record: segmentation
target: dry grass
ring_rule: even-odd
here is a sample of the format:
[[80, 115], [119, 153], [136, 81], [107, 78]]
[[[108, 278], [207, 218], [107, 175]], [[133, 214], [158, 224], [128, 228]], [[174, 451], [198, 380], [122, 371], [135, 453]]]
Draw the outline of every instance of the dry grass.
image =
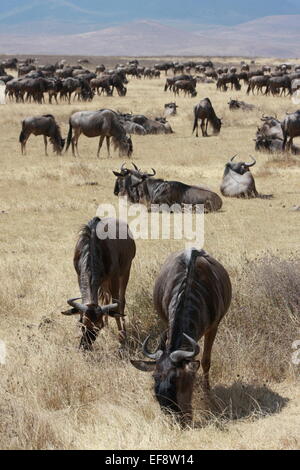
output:
[[[224, 200], [223, 212], [205, 216], [205, 248], [225, 265], [230, 272], [234, 291], [232, 306], [220, 329], [214, 348], [211, 381], [214, 386], [210, 402], [205, 401], [201, 389], [201, 373], [196, 385], [194, 399], [195, 419], [192, 429], [183, 431], [160, 411], [153, 397], [151, 377], [132, 368], [127, 359], [121, 361], [117, 355], [117, 338], [113, 321], [96, 342], [94, 353], [85, 355], [77, 351], [79, 331], [75, 320], [60, 316], [68, 298], [79, 292], [71, 260], [78, 228], [95, 215], [99, 202], [118, 202], [113, 195], [114, 178], [111, 170], [119, 168], [121, 161], [116, 154], [108, 161], [105, 148], [100, 161], [96, 159], [97, 140], [80, 137], [81, 159], [75, 159], [70, 155], [44, 157], [43, 138], [30, 137], [27, 146], [28, 156], [21, 157], [18, 141], [21, 119], [28, 115], [53, 112], [66, 135], [68, 115], [75, 110], [109, 108], [154, 115], [163, 113], [163, 104], [173, 100], [173, 95], [164, 93], [163, 80], [130, 81], [127, 98], [97, 98], [90, 104], [48, 106], [9, 104], [0, 108], [1, 143], [0, 236], [1, 263], [0, 338], [6, 342], [8, 351], [7, 363], [1, 366], [0, 389], [0, 447], [7, 449], [292, 449], [300, 447], [298, 370], [291, 363], [292, 343], [300, 338], [299, 307], [300, 286], [299, 281], [299, 213], [289, 210], [300, 203], [299, 179], [300, 171], [298, 157], [286, 159], [258, 153], [258, 165], [253, 171], [257, 178], [258, 192], [275, 195], [273, 200]], [[199, 85], [197, 99], [177, 98], [178, 116], [170, 119], [176, 134], [169, 136], [134, 136], [134, 161], [145, 170], [154, 166], [161, 177], [208, 185], [218, 191], [226, 159], [238, 152], [242, 160], [255, 153], [253, 139], [262, 112], [281, 115], [296, 108], [287, 98], [245, 97], [245, 89], [238, 93], [216, 93], [214, 85]], [[138, 343], [149, 333], [158, 334], [159, 324], [152, 308], [152, 288], [157, 272], [168, 254], [183, 247], [182, 242], [172, 241], [138, 241], [127, 297], [128, 327], [133, 355], [139, 356]], [[193, 105], [206, 96], [211, 98], [218, 115], [223, 117], [225, 124], [220, 137], [204, 139], [191, 137]], [[229, 112], [227, 104], [231, 96], [257, 105], [257, 109], [251, 113]]]

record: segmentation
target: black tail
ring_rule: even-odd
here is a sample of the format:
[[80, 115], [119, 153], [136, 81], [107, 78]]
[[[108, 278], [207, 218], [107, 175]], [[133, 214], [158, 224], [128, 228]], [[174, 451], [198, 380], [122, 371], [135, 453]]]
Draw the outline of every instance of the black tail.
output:
[[192, 134], [194, 134], [195, 130], [198, 128], [198, 120], [197, 113], [195, 110], [194, 114], [195, 116], [193, 130]]
[[22, 122], [22, 128], [21, 132], [19, 136], [19, 142], [22, 143], [24, 142], [25, 138], [25, 124], [23, 120]]
[[65, 151], [67, 152], [71, 142], [72, 138], [72, 126], [70, 120], [69, 122], [69, 130], [67, 140], [66, 150]]

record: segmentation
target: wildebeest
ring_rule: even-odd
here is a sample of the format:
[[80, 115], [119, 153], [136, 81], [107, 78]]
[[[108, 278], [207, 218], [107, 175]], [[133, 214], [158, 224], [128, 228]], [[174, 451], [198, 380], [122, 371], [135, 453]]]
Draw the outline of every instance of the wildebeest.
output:
[[251, 111], [255, 109], [255, 106], [250, 104], [248, 104], [242, 101], [234, 100], [231, 99], [229, 103], [228, 103], [230, 111], [231, 110], [236, 110]]
[[[258, 135], [255, 140], [255, 149], [256, 151], [272, 153], [284, 153], [283, 142], [284, 144], [283, 139], [266, 137], [261, 135]], [[298, 146], [292, 145], [291, 148], [291, 153], [295, 155], [300, 155], [300, 149]]]
[[[74, 253], [74, 267], [76, 271], [81, 294], [81, 303], [77, 303], [79, 299], [71, 299], [67, 302], [73, 309], [62, 313], [66, 315], [80, 314], [80, 322], [82, 326], [82, 337], [79, 346], [90, 351], [98, 333], [104, 326], [104, 316], [110, 316], [116, 319], [119, 332], [119, 341], [122, 346], [126, 338], [126, 333], [124, 315], [126, 290], [130, 274], [131, 264], [136, 252], [135, 243], [126, 223], [116, 219], [95, 217], [86, 225], [82, 229]], [[104, 305], [99, 306], [99, 300]]]
[[118, 196], [128, 196], [130, 202], [137, 203], [142, 203], [146, 205], [149, 211], [152, 210], [152, 205], [168, 206], [169, 208], [176, 206], [183, 208], [185, 204], [191, 206], [195, 209], [197, 205], [203, 205], [206, 213], [220, 210], [222, 207], [222, 200], [219, 195], [210, 190], [209, 188], [201, 186], [192, 186], [176, 181], [167, 181], [155, 178], [156, 172], [154, 169], [152, 174], [141, 172], [134, 164], [135, 170], [130, 170], [122, 167], [120, 172], [113, 172], [117, 178], [114, 190], [114, 194]]
[[253, 163], [248, 163], [244, 162], [234, 163], [234, 159], [238, 156], [236, 155], [226, 164], [222, 182], [220, 189], [223, 196], [227, 197], [248, 198], [258, 198], [258, 197], [266, 199], [273, 197], [271, 196], [261, 195], [257, 192], [254, 178], [251, 172], [250, 173], [250, 168], [256, 164], [256, 160], [252, 157]]
[[256, 89], [258, 94], [260, 90], [261, 93], [263, 93], [263, 87], [267, 87], [265, 89], [265, 93], [269, 84], [270, 77], [268, 76], [261, 75], [257, 76], [254, 76], [249, 79], [249, 83], [247, 91], [247, 94], [248, 96], [251, 90], [253, 95], [254, 93], [254, 92]]
[[223, 91], [227, 91], [228, 87], [229, 86], [226, 85], [231, 84], [231, 89], [235, 88], [236, 92], [237, 91], [241, 90], [241, 86], [239, 82], [239, 76], [236, 74], [231, 73], [229, 74], [224, 74], [220, 77], [218, 78], [217, 83], [217, 89], [222, 89]]
[[274, 116], [265, 116], [263, 115], [261, 119], [261, 120], [264, 124], [259, 128], [256, 135], [257, 137], [262, 136], [264, 137], [283, 140], [283, 133], [281, 125], [281, 123], [277, 118], [277, 116], [273, 117]]
[[173, 91], [175, 95], [179, 95], [180, 90], [183, 91], [185, 96], [188, 94], [192, 97], [196, 97], [197, 95], [196, 86], [196, 82], [194, 79], [193, 81], [187, 80], [179, 80], [174, 83], [173, 87]]
[[[283, 133], [283, 150], [287, 149], [289, 150], [293, 144], [293, 139], [296, 137], [300, 137], [300, 110], [299, 110], [294, 113], [290, 114], [288, 114], [282, 122], [281, 124]], [[289, 137], [289, 142], [288, 140]]]
[[266, 94], [272, 93], [273, 96], [278, 95], [281, 90], [281, 95], [285, 94], [287, 90], [288, 94], [292, 94], [291, 84], [291, 80], [289, 76], [285, 75], [281, 77], [272, 77], [269, 79], [268, 86], [267, 86], [265, 94], [268, 95]]
[[198, 341], [204, 336], [204, 348], [201, 362], [204, 378], [204, 393], [209, 393], [210, 387], [209, 374], [211, 362], [211, 352], [220, 322], [228, 310], [231, 302], [232, 290], [229, 275], [223, 266], [205, 251], [193, 249], [171, 255], [164, 264], [156, 281], [154, 289], [153, 298], [155, 309], [167, 328], [156, 352], [150, 353], [148, 349], [149, 336], [143, 343], [143, 352], [152, 362], [131, 360], [132, 365], [140, 370], [147, 372], [154, 371], [155, 395], [162, 409], [175, 413], [182, 425], [190, 424], [192, 417], [192, 397], [194, 382], [200, 363], [196, 358], [200, 351]]
[[[72, 114], [69, 120], [69, 129], [66, 150], [67, 151], [71, 143], [73, 156], [75, 156], [75, 148], [79, 157], [78, 148], [78, 140], [81, 133], [88, 137], [95, 137], [100, 136], [97, 154], [98, 159], [100, 154], [100, 150], [104, 140], [106, 137], [107, 144], [108, 156], [110, 156], [110, 139], [111, 137], [115, 147], [119, 149], [120, 156], [121, 155], [131, 156], [133, 150], [131, 138], [126, 136], [126, 131], [120, 122], [116, 113], [110, 110], [104, 109], [105, 110], [91, 111], [83, 111]], [[74, 128], [74, 137], [72, 137], [72, 132]]]
[[[120, 113], [119, 116], [122, 122], [131, 122], [143, 127], [145, 131], [145, 134], [157, 135], [160, 134], [172, 134], [173, 131], [170, 125], [165, 118], [157, 118], [154, 120], [147, 117], [143, 115], [139, 115]], [[123, 127], [131, 128], [126, 125]]]
[[53, 115], [48, 114], [46, 115], [28, 117], [22, 121], [22, 129], [19, 137], [19, 141], [21, 145], [21, 150], [22, 154], [26, 154], [26, 143], [30, 135], [32, 134], [36, 136], [43, 135], [44, 139], [45, 149], [45, 155], [47, 155], [47, 137], [49, 137], [50, 141], [53, 146], [53, 150], [59, 155], [61, 155], [65, 142], [61, 135], [60, 128], [55, 119]]
[[172, 102], [173, 103], [168, 103], [164, 105], [164, 112], [165, 116], [173, 116], [177, 114], [177, 110], [178, 106], [177, 107], [176, 103]]
[[167, 78], [166, 81], [164, 89], [164, 91], [171, 90], [169, 91], [173, 90], [173, 88], [176, 82], [181, 81], [188, 81], [193, 83], [195, 89], [196, 85], [196, 82], [192, 75], [183, 74], [182, 75], [178, 75], [173, 77], [174, 78]]
[[209, 98], [205, 98], [204, 100], [200, 101], [200, 103], [194, 107], [194, 121], [193, 134], [196, 129], [196, 137], [198, 137], [198, 120], [201, 119], [201, 128], [203, 137], [208, 137], [207, 129], [208, 127], [208, 122], [212, 126], [214, 135], [218, 135], [220, 132], [222, 124], [222, 119], [218, 118], [215, 112], [211, 102]]

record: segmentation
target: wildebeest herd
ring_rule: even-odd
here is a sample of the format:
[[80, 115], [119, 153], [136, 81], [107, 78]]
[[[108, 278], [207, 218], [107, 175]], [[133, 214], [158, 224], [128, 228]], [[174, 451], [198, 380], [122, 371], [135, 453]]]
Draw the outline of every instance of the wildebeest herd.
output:
[[[224, 267], [208, 253], [197, 248], [171, 254], [161, 269], [154, 286], [153, 301], [155, 309], [165, 326], [156, 351], [149, 352], [149, 336], [143, 342], [142, 351], [149, 361], [131, 360], [134, 366], [143, 371], [153, 371], [155, 395], [161, 407], [175, 413], [182, 424], [190, 424], [192, 417], [192, 395], [195, 378], [200, 365], [196, 358], [200, 352], [199, 341], [204, 336], [204, 346], [201, 363], [204, 377], [204, 392], [210, 391], [209, 374], [212, 349], [219, 325], [230, 306], [232, 293], [230, 277]], [[175, 96], [181, 92], [192, 97], [197, 97], [196, 85], [204, 79], [216, 80], [217, 89], [226, 92], [228, 88], [240, 90], [242, 80], [248, 85], [247, 93], [253, 92], [275, 95], [291, 94], [295, 87], [295, 80], [300, 80], [300, 68], [292, 72], [286, 63], [272, 71], [266, 68], [252, 72], [244, 64], [238, 74], [236, 69], [215, 69], [213, 63], [176, 63], [156, 64], [151, 68], [141, 67], [137, 60], [107, 71], [104, 66], [98, 66], [95, 74], [79, 65], [71, 67], [62, 62], [49, 66], [39, 67], [31, 61], [20, 65], [16, 59], [2, 65], [0, 80], [6, 82], [6, 95], [20, 103], [33, 101], [43, 103], [48, 92], [50, 105], [53, 98], [58, 104], [58, 98], [70, 103], [72, 97], [84, 101], [91, 101], [96, 93], [112, 96], [115, 88], [120, 98], [127, 94], [128, 77], [153, 79], [170, 70], [174, 71], [174, 77], [166, 79], [165, 90], [173, 91]], [[126, 291], [133, 259], [136, 255], [136, 245], [128, 226], [122, 221], [95, 217], [82, 227], [76, 246], [73, 259], [81, 297], [67, 300], [71, 309], [61, 313], [68, 316], [79, 314], [82, 333], [79, 347], [91, 351], [94, 342], [109, 317], [115, 318], [119, 334], [120, 351], [126, 347], [126, 330], [125, 317]], [[133, 153], [132, 135], [172, 134], [173, 130], [165, 117], [177, 115], [178, 106], [174, 102], [165, 104], [163, 117], [151, 118], [141, 114], [123, 113], [109, 109], [74, 112], [69, 119], [69, 131], [66, 139], [62, 137], [60, 127], [52, 113], [23, 119], [19, 138], [22, 154], [26, 152], [26, 143], [30, 135], [43, 135], [46, 155], [48, 137], [55, 152], [60, 155], [71, 146], [73, 155], [78, 156], [78, 136], [99, 137], [97, 156], [105, 139], [110, 156], [110, 140], [121, 156], [131, 157]], [[206, 186], [192, 186], [179, 181], [168, 181], [157, 177], [155, 168], [151, 173], [143, 171], [135, 164], [129, 169], [124, 163], [118, 171], [113, 171], [116, 179], [113, 191], [117, 197], [127, 197], [130, 202], [145, 204], [150, 212], [153, 205], [178, 206], [182, 208], [186, 205], [203, 205], [206, 213], [218, 211], [223, 207], [222, 197]], [[300, 149], [293, 144], [293, 138], [300, 136], [300, 110], [279, 121], [277, 116], [262, 116], [263, 125], [257, 131], [255, 147], [257, 151], [300, 153]], [[257, 191], [254, 177], [250, 170], [257, 162], [252, 156], [250, 162], [236, 162], [237, 154], [226, 163], [219, 192], [225, 197], [270, 199], [272, 195], [262, 195]], [[204, 137], [208, 137], [208, 124], [215, 136], [220, 135], [223, 121], [217, 114], [210, 99], [205, 97], [190, 111], [194, 121], [192, 131], [198, 138], [198, 120]], [[116, 238], [101, 239], [98, 231], [105, 231], [112, 221], [116, 227]], [[232, 99], [228, 108], [252, 111], [254, 106]], [[6, 75], [5, 68], [18, 70], [18, 78]], [[199, 75], [189, 75], [193, 68]], [[124, 239], [120, 234], [125, 231], [127, 235]]]

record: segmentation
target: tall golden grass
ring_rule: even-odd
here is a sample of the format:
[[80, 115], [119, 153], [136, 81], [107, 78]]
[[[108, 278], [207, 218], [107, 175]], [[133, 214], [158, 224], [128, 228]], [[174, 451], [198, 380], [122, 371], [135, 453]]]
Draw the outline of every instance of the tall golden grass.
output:
[[[201, 387], [201, 372], [195, 386], [193, 427], [183, 430], [169, 417], [163, 415], [153, 396], [151, 376], [135, 370], [129, 363], [129, 356], [139, 357], [139, 345], [148, 333], [159, 334], [159, 323], [152, 305], [153, 283], [162, 263], [169, 253], [184, 248], [183, 241], [137, 241], [137, 249], [127, 293], [127, 319], [131, 350], [122, 361], [117, 354], [118, 341], [114, 321], [102, 331], [91, 354], [84, 354], [77, 349], [79, 333], [76, 319], [61, 316], [60, 311], [66, 309], [66, 299], [79, 293], [72, 261], [73, 251], [79, 227], [95, 215], [98, 205], [104, 202], [119, 203], [113, 194], [114, 180], [113, 171], [122, 163], [116, 152], [109, 160], [103, 147], [100, 161], [96, 157], [97, 139], [79, 138], [81, 158], [74, 158], [69, 154], [45, 157], [43, 139], [31, 136], [27, 145], [27, 156], [21, 156], [18, 140], [21, 120], [26, 116], [52, 112], [61, 125], [63, 136], [67, 133], [69, 115], [76, 110], [107, 108], [155, 116], [163, 114], [163, 104], [173, 100], [172, 94], [163, 92], [164, 77], [158, 80], [130, 80], [127, 97], [96, 97], [92, 103], [44, 105], [10, 103], [0, 108], [0, 156], [1, 160], [0, 213], [1, 284], [0, 305], [0, 339], [7, 345], [7, 361], [0, 368], [0, 448], [8, 449], [294, 449], [299, 447], [300, 435], [299, 369], [291, 361], [293, 341], [300, 339], [299, 304], [300, 285], [299, 213], [290, 210], [300, 203], [299, 176], [299, 159], [257, 154], [258, 165], [253, 170], [259, 193], [274, 194], [274, 200], [224, 200], [223, 211], [205, 216], [205, 249], [223, 263], [230, 273], [233, 286], [232, 307], [220, 327], [213, 352], [211, 378], [213, 388], [210, 400], [204, 398]], [[254, 136], [262, 113], [283, 115], [296, 109], [289, 98], [245, 97], [245, 92], [216, 93], [215, 86], [199, 84], [197, 99], [177, 98], [178, 116], [169, 119], [176, 134], [168, 136], [134, 136], [134, 161], [145, 170], [154, 167], [160, 177], [196, 184], [205, 184], [218, 191], [225, 163], [236, 152], [244, 160], [254, 153]], [[224, 121], [221, 136], [204, 139], [192, 137], [193, 106], [208, 95], [217, 113]], [[230, 97], [246, 100], [257, 107], [250, 113], [230, 112], [227, 103]]]

